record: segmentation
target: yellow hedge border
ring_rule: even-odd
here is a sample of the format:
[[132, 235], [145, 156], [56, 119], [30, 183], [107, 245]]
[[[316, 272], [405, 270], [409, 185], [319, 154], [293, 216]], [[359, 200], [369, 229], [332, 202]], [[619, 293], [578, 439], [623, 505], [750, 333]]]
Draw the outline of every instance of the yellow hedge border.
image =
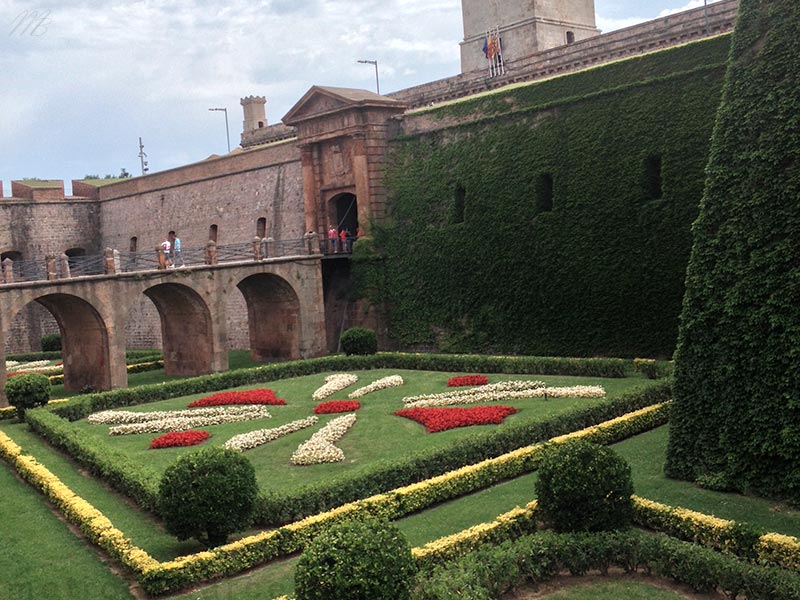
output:
[[[0, 456], [12, 465], [24, 479], [39, 489], [58, 506], [69, 520], [79, 526], [90, 539], [137, 573], [148, 591], [170, 591], [187, 582], [241, 571], [286, 553], [298, 551], [326, 525], [360, 513], [391, 518], [398, 513], [406, 514], [416, 508], [430, 504], [430, 495], [436, 496], [437, 489], [455, 485], [459, 480], [475, 477], [487, 469], [495, 469], [510, 462], [537, 459], [545, 444], [536, 444], [417, 483], [342, 506], [307, 518], [276, 530], [263, 532], [210, 550], [161, 562], [136, 546], [101, 513], [89, 503], [75, 494], [54, 475], [32, 457], [23, 455], [20, 447], [4, 433], [0, 431]], [[502, 515], [492, 523], [478, 525], [459, 533], [435, 541], [413, 551], [420, 561], [454, 555], [490, 538], [499, 531], [533, 518], [534, 503]], [[800, 564], [800, 539], [776, 534], [763, 535], [759, 545], [764, 556], [788, 568]], [[580, 431], [551, 439], [552, 444], [580, 437], [602, 440], [613, 429], [636, 419], [664, 409], [664, 405], [655, 405]], [[730, 522], [636, 498], [636, 503], [645, 504], [650, 511], [670, 512], [675, 517], [714, 528], [726, 527]]]

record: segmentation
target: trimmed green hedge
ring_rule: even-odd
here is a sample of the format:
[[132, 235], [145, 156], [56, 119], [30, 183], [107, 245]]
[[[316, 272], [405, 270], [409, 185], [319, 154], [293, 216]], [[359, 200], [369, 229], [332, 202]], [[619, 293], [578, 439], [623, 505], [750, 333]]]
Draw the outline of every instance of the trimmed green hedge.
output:
[[797, 213], [800, 194], [800, 123], [800, 4], [795, 0], [743, 0], [732, 44], [731, 57], [711, 151], [705, 194], [694, 229], [694, 244], [686, 279], [687, 283], [675, 369], [676, 403], [667, 456], [666, 474], [715, 488], [751, 491], [800, 503], [800, 396], [800, 220]]
[[[559, 78], [511, 89], [425, 112], [426, 116], [457, 117], [464, 113], [488, 115], [492, 118], [398, 139], [393, 143], [387, 172], [390, 218], [387, 224], [375, 227], [374, 239], [354, 253], [354, 271], [360, 295], [389, 312], [389, 334], [403, 346], [432, 345], [444, 351], [581, 356], [671, 357], [675, 346], [686, 266], [691, 245], [691, 229], [702, 193], [709, 144], [730, 40], [726, 36]], [[652, 191], [652, 169], [658, 170], [662, 184], [658, 195]]]
[[[26, 416], [32, 429], [55, 446], [64, 449], [93, 472], [107, 480], [111, 485], [147, 509], [155, 511], [158, 476], [146, 466], [133, 461], [109, 444], [98, 440], [86, 440], [68, 421], [82, 419], [96, 411], [156, 401], [170, 398], [331, 370], [346, 370], [376, 368], [410, 368], [407, 362], [418, 358], [429, 370], [434, 363], [449, 371], [452, 359], [467, 361], [469, 357], [444, 357], [438, 364], [435, 356], [380, 354], [366, 357], [334, 357], [278, 364], [126, 390], [120, 390], [78, 397], [65, 404], [30, 411]], [[303, 487], [291, 494], [261, 493], [256, 510], [256, 522], [262, 526], [288, 523], [351, 501], [414, 482], [531, 444], [593, 425], [644, 407], [667, 401], [671, 396], [671, 381], [664, 381], [599, 404], [577, 409], [534, 424], [522, 424], [467, 438], [447, 448], [416, 454], [403, 461], [379, 465], [360, 475]], [[516, 367], [522, 359], [509, 359], [507, 365]], [[567, 362], [571, 369], [581, 361]], [[497, 357], [495, 365], [504, 363]]]
[[579, 576], [595, 570], [605, 575], [611, 567], [621, 568], [628, 572], [642, 571], [689, 585], [698, 592], [708, 592], [718, 589], [732, 597], [743, 594], [750, 600], [796, 600], [800, 598], [800, 576], [774, 567], [756, 566], [696, 545], [671, 538], [661, 534], [651, 535], [638, 530], [618, 533], [572, 534], [538, 533], [496, 546], [483, 548], [463, 558], [418, 575], [415, 600], [449, 600], [457, 597], [471, 600], [501, 598], [506, 592], [526, 582], [538, 583], [546, 581], [563, 571]]

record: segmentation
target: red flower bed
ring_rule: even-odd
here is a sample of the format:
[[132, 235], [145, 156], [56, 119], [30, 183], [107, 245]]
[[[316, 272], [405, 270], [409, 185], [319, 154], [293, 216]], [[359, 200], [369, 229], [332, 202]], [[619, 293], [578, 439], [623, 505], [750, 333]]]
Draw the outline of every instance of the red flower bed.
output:
[[393, 414], [408, 418], [424, 425], [429, 433], [438, 432], [460, 427], [489, 424], [501, 424], [506, 416], [517, 413], [516, 409], [509, 406], [496, 405], [492, 406], [482, 406], [466, 408], [416, 408], [399, 410]]
[[187, 431], [167, 433], [152, 440], [150, 449], [157, 449], [175, 447], [193, 446], [201, 443], [209, 438], [210, 434], [205, 431], [189, 430]]
[[230, 405], [247, 405], [251, 404], [272, 405], [286, 405], [285, 400], [276, 397], [274, 391], [270, 389], [257, 389], [253, 390], [226, 392], [222, 392], [196, 400], [188, 405], [189, 408]]
[[313, 412], [316, 414], [326, 414], [348, 412], [352, 412], [357, 410], [361, 407], [360, 402], [352, 400], [334, 400], [332, 401], [322, 402], [315, 407]]
[[488, 384], [488, 377], [484, 375], [468, 375], [466, 376], [456, 376], [449, 379], [447, 385], [450, 387], [475, 386]]
[[7, 373], [7, 378], [13, 378], [11, 377], [27, 374], [31, 373], [30, 372], [22, 371], [18, 372]]

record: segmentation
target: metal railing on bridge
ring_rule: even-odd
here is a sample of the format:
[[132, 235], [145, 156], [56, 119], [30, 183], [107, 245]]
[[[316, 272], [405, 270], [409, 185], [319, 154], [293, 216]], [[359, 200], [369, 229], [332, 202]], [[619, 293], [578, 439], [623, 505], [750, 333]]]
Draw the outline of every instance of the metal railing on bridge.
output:
[[64, 254], [58, 257], [51, 256], [38, 260], [19, 260], [3, 259], [0, 271], [0, 285], [6, 284], [68, 279], [78, 277], [160, 270], [229, 263], [260, 261], [276, 258], [325, 254], [348, 255], [352, 248], [346, 244], [332, 244], [322, 236], [310, 232], [299, 239], [277, 240], [270, 238], [255, 238], [250, 242], [231, 244], [217, 244], [211, 241], [204, 247], [186, 247], [171, 257], [160, 248], [147, 252], [124, 252], [108, 249], [101, 255], [68, 256]]

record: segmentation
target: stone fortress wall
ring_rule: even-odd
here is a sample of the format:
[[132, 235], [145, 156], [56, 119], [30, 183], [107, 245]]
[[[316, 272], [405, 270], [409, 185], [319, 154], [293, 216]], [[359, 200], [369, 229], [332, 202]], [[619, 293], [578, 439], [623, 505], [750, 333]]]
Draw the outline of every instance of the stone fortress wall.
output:
[[[256, 236], [258, 219], [265, 219], [265, 235], [280, 239], [301, 238], [306, 226], [301, 155], [294, 128], [283, 124], [271, 126], [257, 114], [264, 104], [251, 97], [242, 101], [245, 111], [245, 130], [242, 135], [242, 148], [229, 154], [162, 172], [97, 187], [73, 181], [73, 197], [64, 197], [63, 184], [12, 182], [12, 197], [0, 199], [0, 253], [14, 252], [25, 260], [60, 254], [71, 248], [83, 248], [87, 254], [99, 254], [106, 247], [129, 251], [134, 237], [137, 251], [154, 250], [171, 228], [177, 231], [185, 249], [205, 245], [211, 225], [217, 225], [217, 243], [244, 243]], [[413, 108], [458, 98], [514, 83], [558, 75], [732, 30], [739, 0], [724, 0], [708, 6], [708, 10], [697, 9], [511, 60], [504, 76], [489, 78], [485, 71], [474, 71], [386, 95]], [[15, 320], [6, 345], [6, 352], [37, 349], [40, 334], [58, 330], [48, 312], [37, 305]], [[151, 302], [143, 298], [139, 306], [131, 311], [126, 330], [130, 347], [160, 347], [159, 316]], [[235, 299], [229, 308], [229, 347], [248, 347], [244, 299]], [[370, 166], [370, 185], [380, 186], [380, 166]], [[419, 128], [425, 119], [416, 119], [413, 128]], [[384, 152], [385, 144], [371, 150]]]

